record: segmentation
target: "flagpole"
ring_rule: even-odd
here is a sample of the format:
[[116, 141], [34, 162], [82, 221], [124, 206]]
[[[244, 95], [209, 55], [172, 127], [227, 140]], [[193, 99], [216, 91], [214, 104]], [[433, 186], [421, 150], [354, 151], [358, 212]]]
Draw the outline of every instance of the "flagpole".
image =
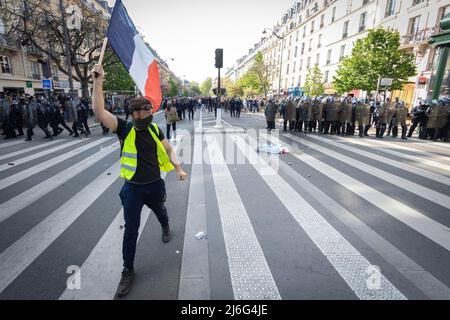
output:
[[[108, 37], [105, 37], [103, 43], [103, 44], [100, 55], [98, 63], [100, 65], [102, 65], [108, 41]], [[96, 71], [95, 74], [96, 79], [99, 75]]]

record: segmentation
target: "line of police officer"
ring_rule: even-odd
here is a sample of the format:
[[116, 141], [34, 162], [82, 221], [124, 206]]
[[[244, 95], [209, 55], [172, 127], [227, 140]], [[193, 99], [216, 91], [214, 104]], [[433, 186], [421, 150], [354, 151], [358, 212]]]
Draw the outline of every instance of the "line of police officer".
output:
[[[33, 96], [11, 97], [7, 97], [0, 95], [0, 121], [2, 129], [2, 135], [5, 135], [4, 139], [12, 139], [24, 135], [23, 128], [27, 127], [27, 136], [25, 141], [31, 141], [34, 134], [33, 129], [37, 126], [45, 133], [45, 138], [51, 140], [59, 135], [66, 129], [72, 137], [79, 137], [78, 129], [87, 136], [91, 134], [89, 128], [87, 121], [89, 114], [89, 101], [85, 99], [80, 100], [76, 97], [69, 97], [61, 96], [48, 99], [44, 97], [37, 98]], [[66, 120], [72, 122], [72, 129], [67, 125]], [[49, 126], [53, 130], [50, 134]]]
[[[416, 127], [420, 125], [420, 138], [425, 139], [429, 136], [432, 140], [441, 139], [448, 142], [450, 124], [449, 120], [450, 110], [450, 99], [435, 100], [428, 102], [422, 101], [412, 112], [412, 125], [408, 133], [407, 120], [410, 115], [405, 103], [397, 98], [392, 103], [388, 97], [384, 102], [366, 99], [356, 99], [329, 97], [311, 99], [305, 96], [304, 98], [286, 99], [280, 102], [278, 109], [283, 119], [283, 131], [288, 132], [287, 126], [289, 122], [289, 131], [296, 131], [306, 133], [314, 133], [347, 136], [353, 136], [357, 127], [360, 137], [369, 136], [369, 131], [372, 127], [376, 127], [376, 137], [382, 139], [386, 134], [396, 138], [399, 134], [399, 125], [402, 129], [401, 138], [407, 141], [407, 136], [411, 137]], [[273, 109], [276, 103], [272, 98], [267, 105], [266, 117], [268, 117], [268, 128], [273, 129], [274, 114]]]

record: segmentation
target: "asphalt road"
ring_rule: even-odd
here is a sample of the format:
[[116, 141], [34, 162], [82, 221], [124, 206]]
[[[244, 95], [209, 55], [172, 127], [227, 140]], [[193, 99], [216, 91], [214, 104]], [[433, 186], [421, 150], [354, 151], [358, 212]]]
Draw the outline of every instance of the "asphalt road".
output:
[[[154, 215], [146, 208], [143, 212], [135, 265], [136, 275], [132, 290], [125, 299], [203, 300], [266, 299], [450, 299], [450, 145], [416, 140], [402, 141], [390, 138], [379, 141], [369, 138], [274, 133], [267, 137], [263, 114], [242, 114], [240, 120], [223, 114], [223, 129], [216, 129], [214, 116], [205, 112], [196, 112], [195, 121], [184, 120], [178, 123], [177, 140], [170, 141], [184, 161], [183, 168], [189, 175], [188, 181], [178, 182], [173, 171], [165, 176], [167, 203], [173, 238], [169, 244], [161, 243], [161, 229]], [[37, 128], [35, 139], [29, 144], [19, 140], [0, 142], [0, 299], [114, 299], [122, 267], [121, 255], [123, 220], [118, 194], [123, 183], [119, 177], [119, 151], [117, 138], [112, 135], [102, 136], [100, 127], [94, 127], [92, 136], [82, 140], [71, 138], [65, 133], [52, 143], [47, 142]], [[265, 144], [286, 147], [290, 153], [279, 155], [256, 150]], [[165, 131], [165, 117], [158, 115], [155, 122]], [[198, 241], [194, 236], [201, 231], [206, 235]]]

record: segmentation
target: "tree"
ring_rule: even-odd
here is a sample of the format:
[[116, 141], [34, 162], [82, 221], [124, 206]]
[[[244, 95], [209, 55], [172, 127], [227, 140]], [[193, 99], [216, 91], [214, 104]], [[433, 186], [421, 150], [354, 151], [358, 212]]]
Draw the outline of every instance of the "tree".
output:
[[169, 91], [169, 95], [170, 97], [174, 97], [178, 95], [179, 91], [178, 85], [171, 79], [169, 81], [170, 90]]
[[416, 68], [413, 54], [406, 52], [400, 50], [400, 35], [398, 31], [388, 30], [380, 28], [370, 30], [366, 38], [358, 39], [352, 51], [351, 56], [344, 58], [334, 78], [334, 86], [339, 93], [347, 92], [356, 89], [360, 89], [371, 92], [376, 90], [379, 77], [385, 77], [394, 79], [390, 90], [401, 89], [409, 77], [416, 74]]
[[120, 62], [115, 54], [114, 54], [112, 59], [115, 60], [114, 64], [105, 67], [105, 71], [106, 75], [105, 74], [104, 89], [106, 91], [135, 91], [135, 85], [133, 80], [124, 66]]
[[202, 84], [200, 88], [203, 95], [205, 96], [209, 96], [211, 95], [212, 83], [212, 78], [207, 78]]
[[[89, 95], [88, 85], [91, 78], [90, 71], [99, 58], [99, 54], [103, 41], [103, 36], [106, 32], [107, 22], [91, 9], [84, 5], [80, 8], [73, 5], [63, 8], [64, 13], [50, 5], [47, 1], [35, 0], [20, 1], [14, 0], [3, 0], [0, 16], [5, 23], [5, 35], [12, 38], [19, 40], [22, 45], [36, 48], [39, 54], [43, 56], [42, 62], [47, 59], [63, 73], [67, 75], [72, 71], [74, 80], [80, 82], [85, 97]], [[111, 60], [113, 51], [109, 51], [109, 54], [105, 56], [104, 67], [115, 62]], [[71, 53], [70, 68], [67, 63], [67, 53]]]
[[200, 96], [202, 94], [201, 91], [199, 84], [193, 81], [191, 82], [190, 83], [190, 90], [192, 95], [195, 95]]
[[266, 95], [270, 91], [271, 83], [269, 79], [270, 75], [272, 72], [272, 66], [265, 63], [263, 55], [260, 51], [255, 56], [253, 65], [248, 72], [252, 73], [257, 80], [258, 84], [258, 88], [257, 89], [258, 93]]
[[324, 87], [323, 76], [317, 64], [315, 64], [308, 72], [305, 83], [305, 94], [310, 97], [316, 97], [324, 93]]

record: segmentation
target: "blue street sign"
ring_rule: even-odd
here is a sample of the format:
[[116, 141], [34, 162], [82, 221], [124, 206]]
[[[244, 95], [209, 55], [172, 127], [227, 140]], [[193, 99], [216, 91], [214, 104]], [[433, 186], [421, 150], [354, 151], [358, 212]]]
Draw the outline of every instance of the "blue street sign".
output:
[[44, 89], [51, 89], [53, 88], [52, 84], [52, 80], [50, 79], [43, 79], [42, 81], [42, 85]]

